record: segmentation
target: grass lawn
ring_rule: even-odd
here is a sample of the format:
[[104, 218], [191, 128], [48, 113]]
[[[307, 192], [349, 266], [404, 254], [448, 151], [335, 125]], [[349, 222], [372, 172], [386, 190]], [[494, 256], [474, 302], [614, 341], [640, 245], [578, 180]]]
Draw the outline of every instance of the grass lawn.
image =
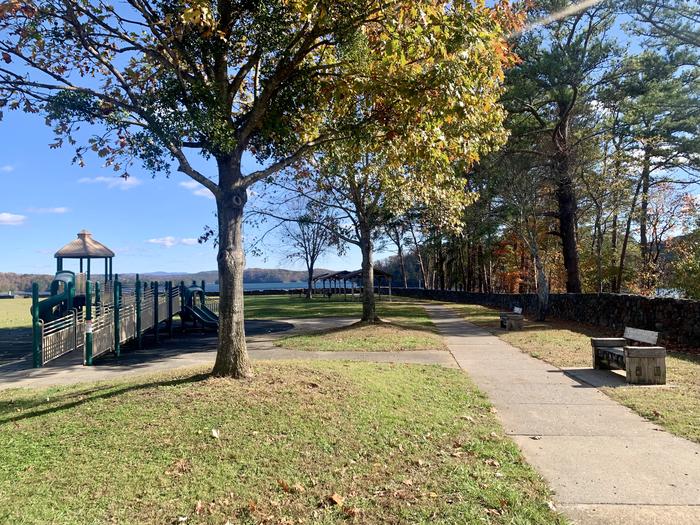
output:
[[32, 301], [26, 298], [20, 298], [18, 299], [6, 299], [0, 300], [0, 330], [5, 329], [10, 329], [31, 327], [31, 316], [30, 309]]
[[[282, 319], [328, 317], [361, 317], [362, 305], [357, 299], [353, 300], [348, 295], [348, 300], [344, 301], [342, 297], [334, 297], [329, 301], [326, 297], [317, 296], [311, 300], [295, 295], [286, 295], [256, 296], [245, 296], [245, 314], [247, 319]], [[401, 298], [395, 298], [391, 301], [383, 299], [377, 301], [377, 311], [379, 316], [383, 318], [397, 318], [412, 319], [415, 325], [432, 326], [423, 308], [412, 301]]]
[[218, 379], [191, 371], [111, 383], [40, 390], [0, 391], [0, 440], [4, 450], [0, 467], [0, 522], [17, 524], [42, 523], [64, 524], [123, 523], [155, 524], [296, 523], [330, 524], [335, 523], [469, 523], [548, 524], [565, 522], [549, 508], [549, 492], [541, 479], [524, 463], [516, 446], [504, 435], [486, 400], [461, 372], [435, 367], [357, 363], [257, 363], [255, 378], [246, 382]]
[[[313, 351], [366, 351], [371, 352], [421, 350], [442, 350], [446, 348], [441, 337], [434, 332], [434, 326], [423, 306], [410, 300], [398, 299], [393, 301], [382, 301], [377, 303], [378, 314], [385, 322], [378, 324], [367, 324], [359, 323], [348, 326], [308, 334], [284, 337], [277, 341], [275, 345], [298, 350]], [[273, 296], [263, 296], [260, 306], [256, 296], [246, 298], [247, 316], [261, 315], [262, 306], [272, 305], [272, 312], [284, 307], [287, 317], [308, 317], [310, 311], [318, 313], [312, 317], [346, 316], [361, 316], [361, 306], [360, 302], [345, 302], [340, 299], [328, 300], [320, 297], [310, 301], [297, 297]], [[255, 313], [251, 313], [250, 304]]]
[[[667, 386], [650, 388], [633, 386], [601, 388], [606, 394], [677, 435], [700, 443], [700, 357], [671, 352], [667, 356]], [[448, 305], [462, 313], [467, 320], [491, 330], [504, 340], [535, 357], [561, 368], [582, 367], [592, 367], [590, 337], [611, 336], [617, 335], [603, 328], [562, 321], [549, 321], [542, 323], [526, 320], [522, 331], [505, 332], [499, 327], [498, 310], [475, 305], [455, 305]]]
[[427, 329], [415, 329], [408, 325], [393, 323], [371, 324], [357, 324], [316, 333], [285, 337], [276, 342], [277, 346], [306, 351], [362, 351], [373, 352], [423, 350], [445, 350], [446, 346], [439, 335]]

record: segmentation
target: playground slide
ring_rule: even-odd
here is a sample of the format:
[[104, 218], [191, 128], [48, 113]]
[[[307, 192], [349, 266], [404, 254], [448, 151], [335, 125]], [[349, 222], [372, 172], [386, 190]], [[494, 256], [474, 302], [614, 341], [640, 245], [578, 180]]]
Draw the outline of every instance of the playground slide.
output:
[[207, 328], [218, 329], [219, 324], [219, 320], [217, 315], [210, 310], [204, 306], [203, 307], [191, 306], [186, 306], [185, 308], [187, 312], [201, 323], [201, 325]]

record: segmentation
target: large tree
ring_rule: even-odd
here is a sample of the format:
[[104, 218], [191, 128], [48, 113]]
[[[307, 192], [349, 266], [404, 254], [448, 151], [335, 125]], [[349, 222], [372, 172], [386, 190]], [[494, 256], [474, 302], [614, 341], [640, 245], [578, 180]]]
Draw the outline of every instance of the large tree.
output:
[[[367, 125], [387, 143], [440, 152], [443, 127], [456, 119], [483, 123], [482, 133], [499, 133], [500, 118], [481, 118], [493, 110], [489, 103], [503, 64], [510, 58], [501, 33], [510, 29], [515, 19], [505, 3], [491, 8], [461, 0], [361, 0], [343, 3], [330, 0], [158, 0], [127, 0], [115, 6], [102, 0], [8, 0], [0, 4], [0, 103], [45, 116], [57, 133], [56, 148], [65, 142], [76, 146], [76, 162], [83, 163], [83, 154], [92, 149], [124, 177], [137, 159], [154, 173], [177, 169], [211, 191], [216, 200], [218, 223], [218, 265], [221, 296], [219, 342], [214, 374], [244, 377], [251, 375], [243, 323], [243, 267], [242, 227], [248, 189], [258, 181], [269, 180], [316, 149], [319, 145], [350, 136]], [[216, 165], [211, 173], [198, 170], [190, 160], [198, 154]], [[260, 169], [244, 170], [245, 157], [256, 159]], [[356, 113], [358, 99], [363, 101], [361, 115]]]
[[614, 48], [608, 33], [614, 21], [614, 12], [607, 1], [566, 16], [556, 15], [572, 7], [570, 0], [541, 0], [532, 12], [534, 18], [550, 16], [548, 23], [518, 37], [516, 50], [523, 61], [509, 74], [508, 83], [509, 89], [505, 98], [506, 106], [512, 114], [513, 125], [527, 135], [542, 137], [536, 147], [524, 152], [517, 150], [512, 153], [535, 155], [547, 160], [555, 191], [556, 209], [552, 214], [558, 219], [557, 235], [561, 238], [562, 253], [566, 274], [566, 291], [573, 293], [581, 293], [581, 284], [577, 229], [578, 198], [576, 190], [577, 152], [597, 131], [587, 126], [586, 113], [598, 87], [605, 82]]

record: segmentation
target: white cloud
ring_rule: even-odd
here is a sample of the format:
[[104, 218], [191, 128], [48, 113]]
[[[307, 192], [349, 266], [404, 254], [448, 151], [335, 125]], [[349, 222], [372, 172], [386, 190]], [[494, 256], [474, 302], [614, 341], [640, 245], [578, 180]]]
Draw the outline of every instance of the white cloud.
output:
[[11, 165], [7, 164], [9, 165], [4, 165], [0, 166], [0, 172], [6, 173], [10, 173], [14, 171], [15, 170], [15, 166]]
[[168, 248], [175, 246], [178, 242], [176, 238], [171, 236], [165, 236], [167, 237], [154, 238], [147, 240], [148, 243], [153, 244], [161, 245]]
[[31, 213], [52, 214], [63, 214], [67, 213], [71, 210], [66, 207], [50, 207], [48, 208], [29, 208], [27, 211]]
[[189, 190], [193, 195], [198, 196], [205, 197], [210, 199], [214, 199], [214, 195], [206, 188], [195, 181], [191, 180], [189, 181], [184, 181], [179, 183], [180, 186]]
[[170, 248], [177, 245], [193, 246], [198, 244], [198, 239], [194, 238], [181, 238], [179, 239], [173, 236], [166, 236], [164, 237], [148, 239], [146, 242], [152, 244], [160, 245], [167, 248]]
[[15, 226], [23, 224], [26, 220], [26, 216], [22, 215], [9, 213], [5, 212], [0, 212], [0, 225], [6, 225]]
[[141, 180], [135, 177], [131, 176], [125, 179], [125, 178], [116, 176], [112, 177], [98, 176], [93, 178], [85, 177], [78, 180], [79, 183], [88, 184], [104, 184], [109, 189], [117, 188], [123, 190], [128, 190], [141, 184]]

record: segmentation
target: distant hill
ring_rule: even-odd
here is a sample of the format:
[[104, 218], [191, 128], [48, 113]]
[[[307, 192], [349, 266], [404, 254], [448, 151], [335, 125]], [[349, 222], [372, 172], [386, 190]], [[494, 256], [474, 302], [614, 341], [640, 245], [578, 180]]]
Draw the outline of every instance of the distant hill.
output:
[[[248, 268], [244, 272], [244, 283], [258, 283], [287, 282], [305, 281], [307, 277], [307, 271], [277, 269]], [[41, 292], [47, 290], [52, 280], [52, 275], [6, 273], [0, 272], [0, 293], [12, 291], [17, 292], [30, 292], [32, 282], [39, 282]], [[183, 281], [190, 282], [194, 280], [198, 282], [202, 280], [211, 283], [218, 283], [218, 272], [214, 270], [194, 273], [178, 272], [153, 272], [140, 274], [141, 279], [147, 281]], [[135, 274], [120, 274], [120, 280], [129, 283], [135, 281]], [[315, 274], [326, 273], [330, 270], [318, 269]]]

